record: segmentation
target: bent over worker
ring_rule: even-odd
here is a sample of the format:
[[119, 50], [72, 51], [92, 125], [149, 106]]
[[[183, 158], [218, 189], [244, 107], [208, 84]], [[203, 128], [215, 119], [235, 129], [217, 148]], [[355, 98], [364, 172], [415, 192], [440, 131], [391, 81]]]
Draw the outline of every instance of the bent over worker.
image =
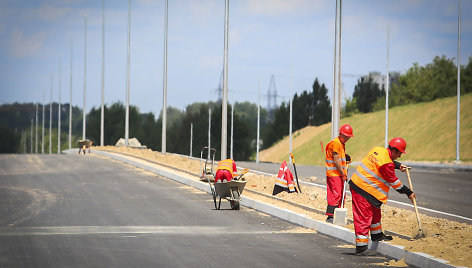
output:
[[218, 163], [217, 170], [215, 176], [215, 183], [218, 182], [227, 182], [231, 181], [234, 177], [237, 177], [237, 169], [235, 161], [231, 159], [226, 159], [219, 162]]
[[363, 159], [361, 163], [353, 174], [349, 183], [352, 196], [353, 215], [356, 239], [356, 255], [371, 256], [378, 253], [368, 250], [369, 230], [372, 241], [393, 240], [392, 236], [385, 235], [382, 230], [381, 219], [381, 205], [387, 202], [389, 189], [393, 187], [396, 191], [407, 195], [410, 200], [417, 197], [407, 186], [402, 184], [395, 174], [395, 168], [404, 172], [408, 167], [394, 160], [401, 157], [401, 153], [406, 153], [406, 143], [404, 139], [397, 137], [390, 141], [388, 148], [378, 147], [374, 147]]
[[350, 163], [350, 157], [345, 152], [345, 144], [350, 138], [354, 136], [352, 127], [345, 123], [339, 130], [339, 136], [327, 144], [325, 152], [326, 152], [326, 162], [325, 160], [327, 183], [327, 206], [326, 213], [327, 217], [326, 222], [333, 223], [334, 208], [341, 207], [341, 203], [342, 195], [344, 195], [343, 189], [344, 183], [347, 179], [347, 168], [348, 160]]

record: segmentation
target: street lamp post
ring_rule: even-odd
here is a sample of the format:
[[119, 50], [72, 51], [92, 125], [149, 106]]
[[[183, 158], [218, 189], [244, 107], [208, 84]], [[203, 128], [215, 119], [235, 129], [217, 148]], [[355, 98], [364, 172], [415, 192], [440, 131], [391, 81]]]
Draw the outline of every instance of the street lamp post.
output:
[[105, 69], [105, 0], [102, 0], [102, 59], [101, 90], [101, 114], [100, 135], [100, 145], [104, 147], [104, 91]]
[[57, 153], [60, 154], [61, 152], [61, 74], [62, 76], [61, 67], [61, 59], [60, 57], [59, 64], [59, 78], [58, 91], [59, 95], [58, 108], [58, 149]]
[[82, 140], [86, 140], [86, 84], [87, 56], [87, 49], [86, 51], [87, 45], [87, 14], [85, 14], [84, 23], [84, 72], [83, 91], [83, 133]]
[[129, 106], [130, 84], [130, 34], [131, 8], [131, 0], [128, 0], [128, 23], [127, 50], [127, 60], [126, 81], [126, 105], [125, 126], [125, 146], [129, 146]]
[[167, 55], [168, 33], [168, 0], [166, 0], [165, 3], [165, 7], [164, 40], [164, 55], [163, 78], [163, 98], [162, 121], [162, 142], [161, 140], [162, 145], [161, 152], [165, 154], [166, 152], [166, 138], [167, 116]]
[[221, 142], [221, 160], [226, 159], [227, 157], [227, 104], [228, 82], [228, 39], [229, 17], [229, 0], [225, 0], [225, 15], [224, 48], [224, 67], [223, 86], [222, 109], [222, 121]]

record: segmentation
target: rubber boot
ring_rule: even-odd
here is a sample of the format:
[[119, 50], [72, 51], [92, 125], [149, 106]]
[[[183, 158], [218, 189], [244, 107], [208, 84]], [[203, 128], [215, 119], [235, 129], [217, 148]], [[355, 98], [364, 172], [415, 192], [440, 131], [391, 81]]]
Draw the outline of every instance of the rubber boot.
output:
[[389, 241], [393, 240], [393, 237], [388, 235], [385, 235], [382, 231], [382, 233], [371, 235], [372, 241]]
[[374, 251], [369, 250], [367, 245], [363, 246], [356, 246], [356, 256], [376, 256], [378, 253]]

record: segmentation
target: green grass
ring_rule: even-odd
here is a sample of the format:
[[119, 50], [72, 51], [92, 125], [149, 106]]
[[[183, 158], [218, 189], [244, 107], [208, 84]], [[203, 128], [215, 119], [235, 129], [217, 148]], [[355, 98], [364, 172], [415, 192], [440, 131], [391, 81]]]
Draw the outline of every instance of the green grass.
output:
[[[456, 123], [457, 97], [449, 97], [426, 103], [412, 104], [389, 109], [389, 139], [399, 136], [404, 138], [407, 142], [407, 154], [402, 156], [401, 160], [418, 161], [431, 161], [448, 162], [456, 160]], [[359, 161], [373, 146], [384, 146], [385, 132], [385, 110], [373, 113], [363, 114], [357, 114], [341, 120], [341, 124], [348, 123], [353, 127], [355, 136], [346, 143], [346, 152], [352, 156], [354, 161]], [[322, 165], [324, 161], [324, 155], [321, 151], [320, 140], [324, 147], [330, 140], [331, 126], [311, 137], [304, 143], [293, 148], [293, 153], [296, 159], [297, 163], [309, 165]], [[465, 162], [472, 162], [472, 94], [461, 95], [460, 150], [460, 159]], [[278, 152], [271, 155], [269, 159], [262, 159], [266, 161], [280, 162], [287, 159], [288, 145]], [[281, 142], [288, 144], [288, 135]], [[305, 134], [294, 135], [294, 140], [300, 136]]]

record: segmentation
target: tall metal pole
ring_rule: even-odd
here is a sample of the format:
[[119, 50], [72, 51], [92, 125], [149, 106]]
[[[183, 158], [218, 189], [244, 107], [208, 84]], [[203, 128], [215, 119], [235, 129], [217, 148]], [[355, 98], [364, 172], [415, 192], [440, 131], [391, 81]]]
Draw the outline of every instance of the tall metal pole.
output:
[[38, 152], [38, 104], [36, 104], [36, 110], [35, 117], [36, 121], [35, 136], [35, 151], [36, 155]]
[[258, 97], [257, 114], [257, 131], [256, 148], [256, 163], [259, 163], [259, 150], [260, 130], [260, 81], [258, 81]]
[[229, 17], [229, 0], [225, 0], [225, 20], [224, 43], [224, 68], [223, 87], [222, 110], [222, 121], [221, 142], [221, 158], [222, 160], [227, 158], [227, 104], [228, 82], [228, 39]]
[[61, 63], [61, 59], [60, 57], [59, 64], [59, 79], [58, 92], [59, 94], [58, 109], [58, 149], [57, 153], [60, 154], [61, 152], [61, 86], [62, 74], [61, 70], [62, 68]]
[[43, 107], [42, 112], [42, 136], [41, 149], [41, 153], [44, 154], [44, 129], [45, 113], [45, 91], [43, 91], [43, 100], [42, 109]]
[[165, 12], [164, 35], [164, 63], [163, 72], [164, 70], [163, 77], [163, 100], [162, 121], [162, 148], [161, 152], [165, 154], [166, 152], [166, 141], [167, 111], [167, 55], [168, 33], [168, 0], [166, 0], [165, 3]]
[[26, 143], [27, 138], [27, 134], [26, 134], [25, 130], [22, 131], [23, 147], [23, 153], [27, 154], [25, 153], [27, 153], [27, 147], [26, 145], [27, 141]]
[[21, 140], [23, 141], [23, 153], [26, 153], [26, 139], [24, 130], [22, 130], [22, 136]]
[[230, 147], [230, 158], [233, 159], [234, 159], [233, 156], [233, 129], [234, 123], [233, 125], [234, 117], [234, 102], [231, 108], [231, 130]]
[[387, 46], [386, 65], [386, 101], [385, 108], [386, 106], [385, 123], [385, 145], [383, 146], [387, 147], [388, 143], [388, 133], [389, 113], [389, 86], [390, 82], [389, 75], [389, 52], [390, 32], [390, 28], [388, 25], [387, 30]]
[[73, 82], [72, 78], [73, 56], [73, 42], [71, 39], [71, 48], [70, 67], [70, 91], [69, 112], [69, 149], [71, 149], [71, 145], [72, 129], [72, 82]]
[[131, 6], [131, 0], [128, 0], [128, 28], [127, 49], [127, 62], [126, 83], [126, 105], [125, 126], [125, 146], [129, 146], [129, 102], [130, 80], [130, 34]]
[[290, 155], [291, 152], [292, 154], [292, 120], [293, 116], [292, 111], [292, 99], [293, 81], [293, 63], [291, 66], [291, 78], [290, 91], [289, 98], [290, 104], [289, 102], [290, 107], [289, 118], [289, 155], [288, 157], [290, 162], [292, 161]]
[[101, 117], [100, 138], [100, 145], [104, 147], [104, 89], [105, 83], [104, 85], [105, 75], [105, 0], [102, 0], [102, 58], [101, 89]]
[[337, 31], [338, 15], [338, 0], [336, 0], [335, 19], [335, 36], [334, 49], [333, 70], [333, 83], [332, 102], [332, 106], [331, 127], [331, 140], [332, 138], [333, 140], [336, 135], [336, 115], [335, 117], [336, 109], [336, 79], [337, 81], [336, 76], [337, 67], [336, 69], [337, 59], [337, 39], [338, 35]]
[[458, 39], [457, 60], [457, 70], [458, 68], [457, 75], [457, 107], [456, 128], [456, 161], [459, 162], [460, 160], [460, 107], [460, 45], [461, 41], [460, 37], [461, 33], [461, 4], [459, 1], [458, 14]]
[[210, 151], [211, 145], [211, 108], [209, 108], [209, 117], [208, 134], [208, 159], [210, 159], [210, 157], [211, 149]]
[[83, 133], [82, 140], [86, 140], [86, 77], [87, 71], [86, 73], [87, 61], [87, 14], [85, 14], [84, 33], [84, 72], [83, 91]]
[[31, 129], [30, 144], [30, 152], [32, 155], [33, 151], [33, 135], [34, 121], [32, 117], [31, 120]]
[[53, 84], [53, 75], [51, 74], [50, 92], [50, 109], [49, 113], [50, 117], [49, 124], [49, 154], [53, 153], [52, 152], [52, 111], [52, 102]]
[[191, 123], [190, 130], [190, 149], [189, 156], [192, 156], [192, 151], [193, 147], [192, 149], [193, 141], [193, 123]]
[[337, 97], [337, 101], [336, 122], [336, 130], [335, 128], [336, 133], [334, 134], [337, 134], [338, 130], [340, 127], [341, 107], [341, 55], [341, 47], [342, 41], [341, 43], [342, 35], [342, 0], [338, 0], [340, 1], [339, 8], [339, 29], [338, 56], [338, 74]]

